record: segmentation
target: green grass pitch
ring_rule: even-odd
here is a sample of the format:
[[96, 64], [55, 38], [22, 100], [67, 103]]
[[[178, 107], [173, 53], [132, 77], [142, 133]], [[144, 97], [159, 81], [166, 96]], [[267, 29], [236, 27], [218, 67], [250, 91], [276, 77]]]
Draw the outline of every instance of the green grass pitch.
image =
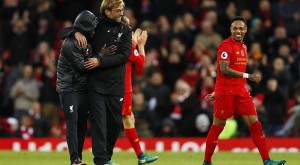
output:
[[[19, 152], [5, 151], [0, 151], [0, 165], [59, 165], [66, 165], [70, 164], [67, 151], [63, 152], [35, 152], [23, 151]], [[147, 152], [150, 154], [159, 156], [159, 159], [150, 165], [202, 165], [203, 153], [185, 152], [186, 153], [160, 152]], [[216, 152], [213, 158], [214, 165], [262, 165], [262, 162], [258, 153], [242, 153], [220, 152]], [[133, 152], [121, 151], [123, 152], [115, 152], [113, 157], [113, 161], [121, 165], [137, 165], [137, 160]], [[287, 165], [300, 165], [300, 157], [299, 153], [271, 153], [271, 157], [274, 159], [283, 159], [287, 160]], [[92, 153], [86, 150], [83, 154], [83, 160], [89, 165], [93, 165], [92, 158]]]

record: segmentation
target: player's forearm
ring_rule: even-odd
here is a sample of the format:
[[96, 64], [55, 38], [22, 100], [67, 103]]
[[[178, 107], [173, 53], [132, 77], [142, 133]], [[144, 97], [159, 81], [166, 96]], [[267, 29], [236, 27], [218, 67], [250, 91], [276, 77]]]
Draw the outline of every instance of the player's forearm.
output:
[[227, 77], [234, 78], [243, 78], [243, 74], [245, 73], [234, 70], [229, 67], [229, 63], [227, 62], [220, 62], [220, 68], [222, 75]]
[[140, 55], [145, 55], [145, 51], [144, 46], [138, 46], [138, 51]]
[[227, 77], [234, 78], [243, 78], [243, 74], [245, 73], [237, 71], [230, 68], [226, 68], [228, 69], [225, 69], [221, 71], [223, 73], [221, 74]]

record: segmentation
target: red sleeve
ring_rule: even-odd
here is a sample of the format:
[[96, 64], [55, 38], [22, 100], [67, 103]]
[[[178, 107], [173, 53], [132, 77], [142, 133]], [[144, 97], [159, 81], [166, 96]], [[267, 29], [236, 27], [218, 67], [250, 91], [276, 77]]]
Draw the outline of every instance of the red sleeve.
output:
[[145, 60], [145, 55], [143, 55], [139, 54], [139, 53], [136, 48], [137, 47], [132, 46], [132, 50], [130, 56], [129, 55], [129, 60], [133, 62], [137, 67], [143, 67]]
[[217, 61], [230, 61], [230, 56], [232, 52], [232, 49], [230, 43], [226, 42], [224, 42], [220, 44], [217, 54]]

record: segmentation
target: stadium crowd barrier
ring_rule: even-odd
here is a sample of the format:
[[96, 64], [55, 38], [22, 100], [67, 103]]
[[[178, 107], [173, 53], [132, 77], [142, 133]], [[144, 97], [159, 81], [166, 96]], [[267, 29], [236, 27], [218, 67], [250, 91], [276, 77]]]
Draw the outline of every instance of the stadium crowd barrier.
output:
[[[204, 152], [205, 148], [205, 138], [141, 138], [140, 140], [141, 146], [143, 150], [161, 152], [167, 151], [174, 152]], [[0, 150], [6, 150], [19, 151], [23, 150], [32, 151], [42, 151], [46, 152], [51, 151], [62, 151], [67, 150], [67, 144], [65, 139], [51, 138], [39, 138], [26, 140], [22, 139], [12, 138], [2, 138], [0, 141]], [[252, 138], [232, 138], [234, 139], [219, 140], [218, 146], [216, 151], [247, 152], [258, 152], [251, 139]], [[281, 152], [300, 153], [300, 138], [268, 138], [268, 143], [270, 152]], [[131, 146], [126, 138], [119, 138], [115, 147], [115, 152], [119, 151], [132, 150]], [[91, 139], [87, 138], [84, 145], [84, 150], [91, 150]]]

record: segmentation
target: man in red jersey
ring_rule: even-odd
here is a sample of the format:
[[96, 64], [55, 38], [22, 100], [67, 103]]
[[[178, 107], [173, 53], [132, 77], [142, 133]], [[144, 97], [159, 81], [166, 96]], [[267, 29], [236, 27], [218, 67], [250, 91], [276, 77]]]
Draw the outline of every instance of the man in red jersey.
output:
[[[132, 50], [128, 60], [126, 64], [125, 83], [125, 92], [123, 104], [122, 109], [122, 115], [124, 130], [124, 132], [135, 152], [138, 158], [138, 164], [140, 165], [150, 163], [155, 161], [159, 158], [156, 156], [151, 156], [147, 154], [143, 153], [140, 146], [138, 134], [137, 134], [134, 123], [135, 123], [135, 119], [133, 114], [132, 111], [132, 92], [133, 94], [132, 87], [132, 66], [134, 63], [135, 67], [142, 68], [144, 64], [145, 60], [145, 52], [144, 47], [148, 36], [147, 31], [143, 31], [140, 29], [136, 29], [132, 36]], [[129, 19], [123, 15], [122, 20], [125, 24], [129, 25]]]
[[213, 93], [209, 94], [204, 98], [207, 100], [215, 100], [214, 107], [214, 118], [213, 123], [207, 136], [205, 154], [203, 165], [212, 165], [211, 159], [218, 141], [218, 137], [225, 125], [227, 119], [233, 116], [242, 116], [250, 131], [251, 136], [254, 143], [258, 149], [264, 164], [265, 165], [281, 165], [285, 164], [286, 160], [270, 160], [266, 138], [263, 132], [261, 124], [258, 120], [255, 107], [249, 92], [246, 87], [246, 79], [259, 83], [261, 79], [261, 76], [257, 74], [251, 74], [245, 73], [247, 61], [248, 61], [247, 48], [242, 41], [247, 31], [247, 27], [245, 19], [239, 15], [237, 17], [233, 18], [230, 29], [231, 33], [231, 36], [222, 42], [219, 46], [217, 54], [217, 73], [215, 89]]

